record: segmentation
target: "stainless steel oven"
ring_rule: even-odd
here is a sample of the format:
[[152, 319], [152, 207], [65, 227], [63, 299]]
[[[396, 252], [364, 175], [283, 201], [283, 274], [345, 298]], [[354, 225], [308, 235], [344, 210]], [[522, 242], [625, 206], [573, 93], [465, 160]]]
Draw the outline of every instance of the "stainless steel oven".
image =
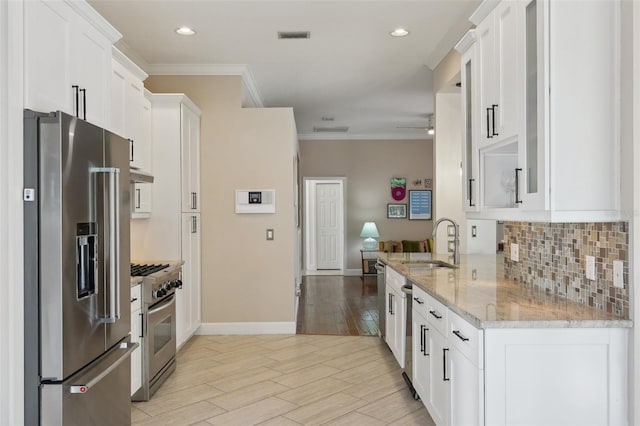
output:
[[175, 358], [176, 352], [176, 321], [175, 294], [172, 294], [156, 304], [149, 307], [147, 314], [147, 337], [146, 341], [147, 345], [147, 353], [146, 355], [149, 367], [149, 376], [152, 380], [158, 378], [158, 374]]
[[142, 314], [143, 318], [141, 339], [142, 345], [142, 388], [133, 395], [132, 400], [137, 401], [148, 401], [160, 386], [175, 369], [176, 341], [176, 300], [175, 289], [183, 286], [180, 277], [180, 266], [163, 265], [132, 265], [132, 276], [140, 275], [144, 276], [142, 284]]

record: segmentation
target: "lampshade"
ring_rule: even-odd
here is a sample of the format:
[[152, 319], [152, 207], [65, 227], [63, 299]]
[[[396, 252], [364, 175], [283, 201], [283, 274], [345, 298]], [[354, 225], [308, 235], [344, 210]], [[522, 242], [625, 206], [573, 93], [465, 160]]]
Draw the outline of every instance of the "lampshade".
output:
[[363, 227], [360, 236], [364, 238], [363, 245], [363, 249], [368, 250], [376, 250], [378, 247], [378, 243], [375, 238], [381, 237], [380, 236], [376, 226], [374, 222], [366, 222]]

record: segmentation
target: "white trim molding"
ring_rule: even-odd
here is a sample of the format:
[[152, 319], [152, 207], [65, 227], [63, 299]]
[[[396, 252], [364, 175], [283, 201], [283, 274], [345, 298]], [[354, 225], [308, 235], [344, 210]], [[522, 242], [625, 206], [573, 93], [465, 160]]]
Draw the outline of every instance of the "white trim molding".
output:
[[243, 95], [243, 107], [256, 107], [260, 108], [264, 106], [261, 96], [257, 87], [253, 76], [246, 64], [149, 64], [146, 70], [150, 75], [209, 75], [214, 76], [235, 75], [240, 76], [242, 80]]
[[277, 334], [296, 334], [296, 321], [290, 322], [250, 322], [216, 323], [202, 323], [195, 334], [198, 335], [254, 335]]
[[302, 141], [309, 140], [433, 140], [433, 136], [429, 135], [424, 132], [413, 134], [398, 133], [380, 134], [357, 134], [341, 133], [322, 132], [318, 133], [298, 133], [298, 140]]

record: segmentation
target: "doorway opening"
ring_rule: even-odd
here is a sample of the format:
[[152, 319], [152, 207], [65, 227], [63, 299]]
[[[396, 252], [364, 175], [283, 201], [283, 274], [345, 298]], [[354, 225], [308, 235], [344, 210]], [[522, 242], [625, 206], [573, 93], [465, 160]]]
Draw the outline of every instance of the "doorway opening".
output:
[[304, 255], [305, 275], [344, 275], [345, 265], [344, 247], [345, 243], [345, 188], [346, 178], [304, 178]]

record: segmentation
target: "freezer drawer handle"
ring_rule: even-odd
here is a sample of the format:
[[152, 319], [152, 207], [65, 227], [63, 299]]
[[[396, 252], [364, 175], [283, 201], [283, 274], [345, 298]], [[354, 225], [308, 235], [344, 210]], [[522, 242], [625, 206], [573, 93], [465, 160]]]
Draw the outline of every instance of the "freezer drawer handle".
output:
[[107, 368], [103, 370], [83, 384], [70, 385], [68, 392], [74, 394], [83, 394], [88, 392], [93, 387], [114, 370], [123, 362], [128, 359], [130, 355], [139, 345], [138, 343], [128, 342], [120, 343], [119, 349], [123, 349], [125, 350], [116, 361], [115, 361]]

